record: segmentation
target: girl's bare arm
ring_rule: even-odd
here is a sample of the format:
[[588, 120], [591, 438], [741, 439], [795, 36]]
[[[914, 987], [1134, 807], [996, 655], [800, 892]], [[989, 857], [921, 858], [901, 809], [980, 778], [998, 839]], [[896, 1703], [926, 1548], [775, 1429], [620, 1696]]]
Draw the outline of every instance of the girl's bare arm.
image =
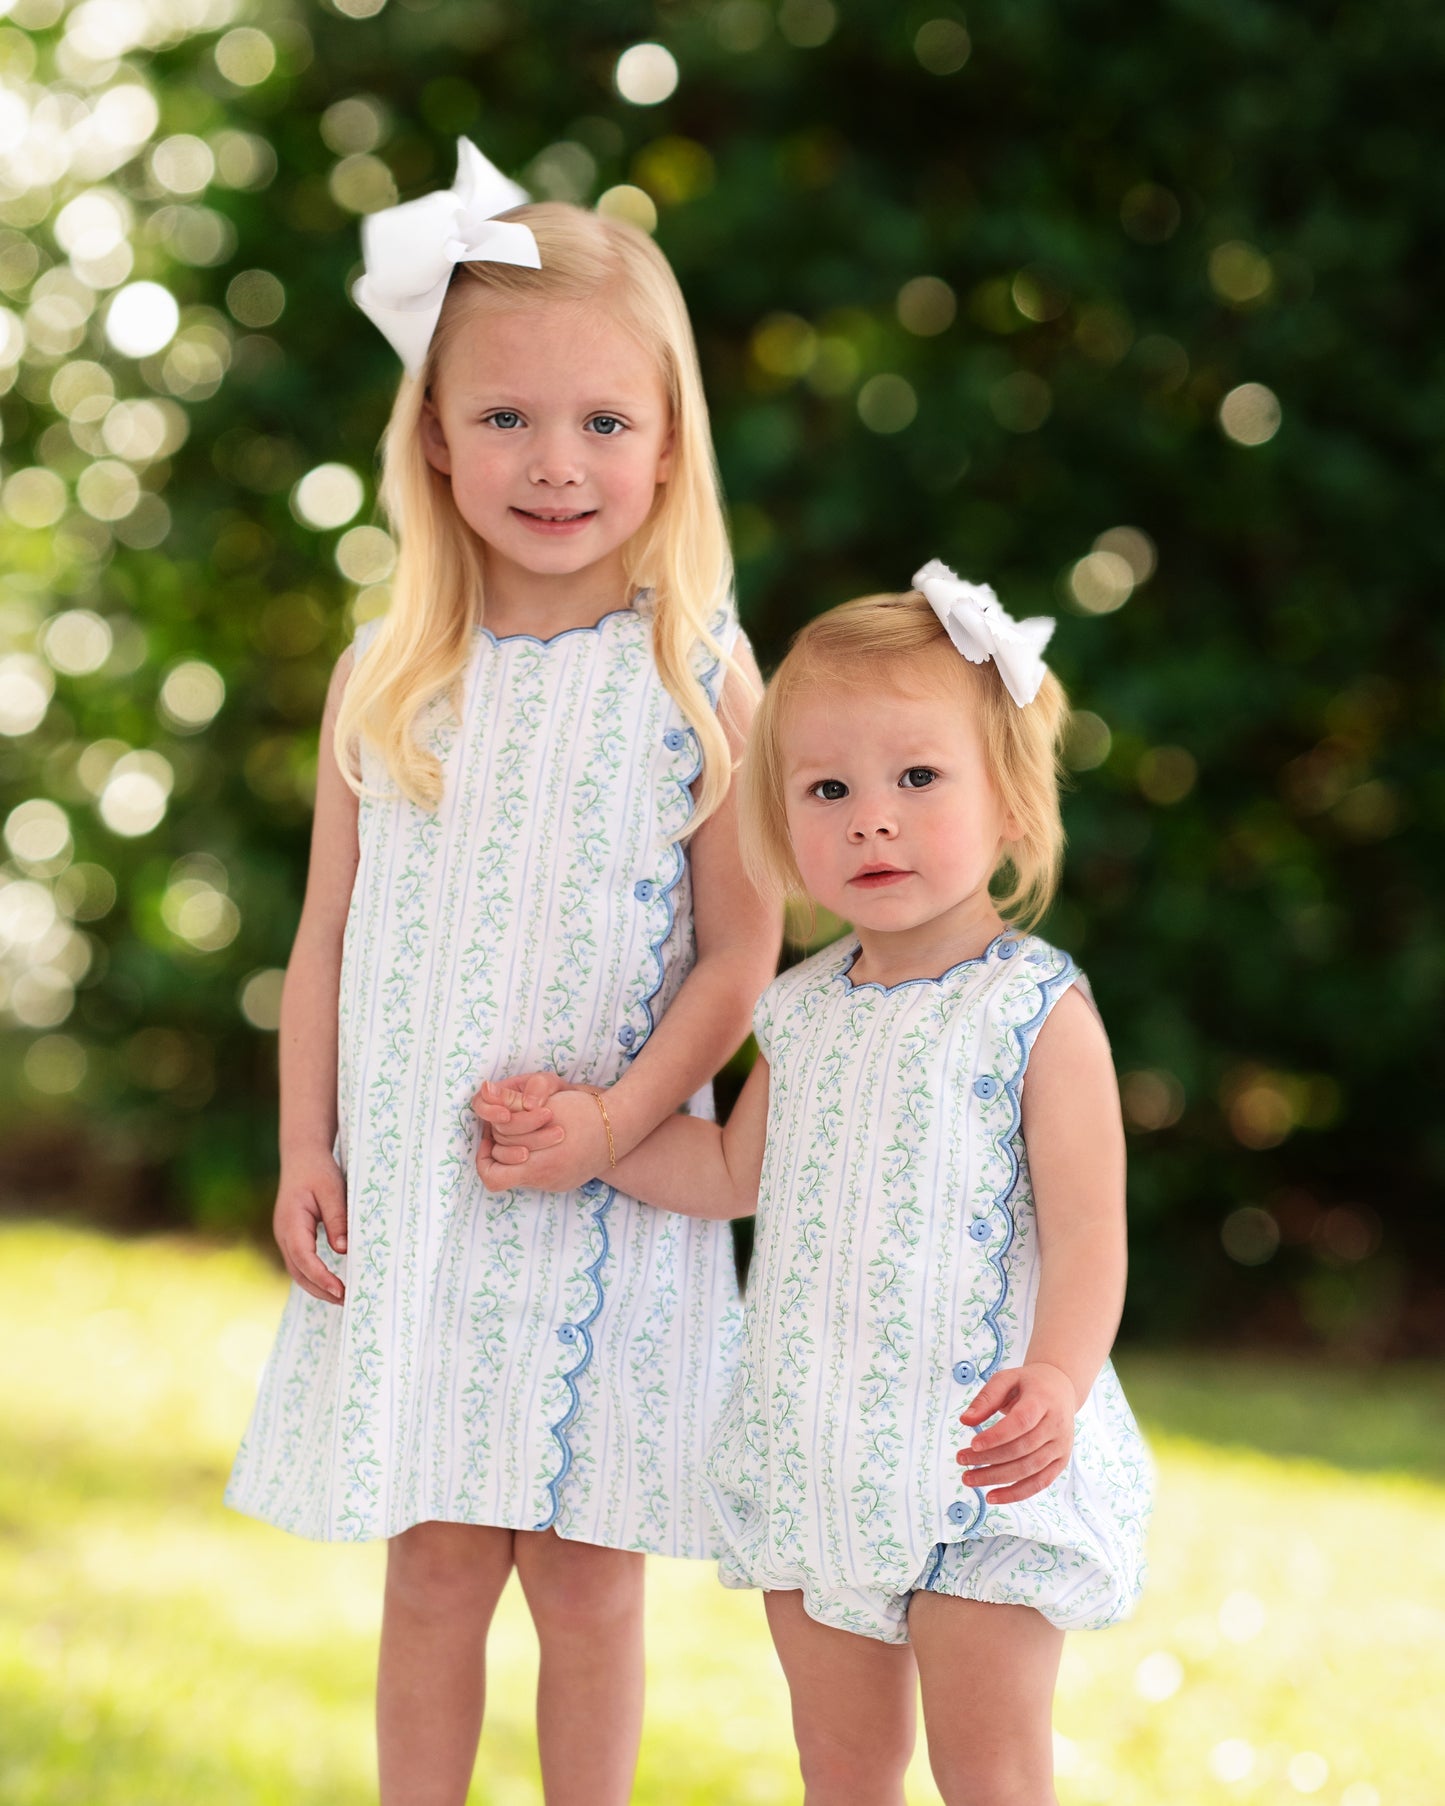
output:
[[722, 1219], [751, 1215], [756, 1209], [768, 1111], [769, 1064], [759, 1056], [724, 1127], [680, 1114], [669, 1117], [605, 1175], [624, 1192], [656, 1207], [696, 1217]]
[[1107, 1039], [1096, 1012], [1076, 989], [1062, 996], [1037, 1035], [1021, 1096], [1022, 1125], [1034, 1195], [1041, 1273], [1031, 1337], [1021, 1365], [995, 1372], [961, 1415], [964, 1429], [975, 1429], [1000, 1412], [999, 1420], [977, 1434], [958, 1456], [967, 1483], [986, 1490], [991, 1504], [1011, 1503], [1030, 1497], [1052, 1483], [1070, 1459], [1076, 1417], [1109, 1354], [1121, 1314], [1126, 1270], [1124, 1141], [1117, 1086]]
[[316, 801], [305, 899], [283, 987], [279, 1040], [281, 1171], [273, 1222], [276, 1239], [292, 1277], [311, 1296], [340, 1303], [345, 1289], [315, 1254], [316, 1225], [323, 1221], [330, 1245], [339, 1252], [346, 1248], [345, 1183], [332, 1153], [337, 1124], [337, 1016], [343, 934], [359, 857], [357, 798], [342, 777], [332, 750], [335, 720], [354, 659], [350, 649], [339, 659], [330, 682], [320, 733]]

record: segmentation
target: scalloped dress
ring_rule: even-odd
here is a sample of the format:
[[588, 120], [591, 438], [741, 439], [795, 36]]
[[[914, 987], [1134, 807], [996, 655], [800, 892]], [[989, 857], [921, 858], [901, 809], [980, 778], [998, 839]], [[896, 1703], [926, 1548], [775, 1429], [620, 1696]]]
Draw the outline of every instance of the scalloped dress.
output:
[[[319, 1251], [348, 1287], [344, 1307], [323, 1304], [293, 1286], [226, 1497], [230, 1506], [310, 1538], [348, 1541], [390, 1536], [426, 1519], [543, 1530], [595, 1544], [684, 1557], [717, 1554], [701, 1465], [734, 1367], [740, 1313], [729, 1226], [649, 1208], [594, 1179], [575, 1192], [488, 1194], [475, 1173], [476, 1124], [469, 1101], [481, 1080], [550, 1067], [570, 1081], [612, 1085], [645, 1042], [696, 959], [688, 863], [673, 835], [690, 817], [699, 745], [655, 669], [645, 591], [633, 607], [547, 641], [477, 632], [458, 716], [438, 702], [418, 729], [444, 764], [444, 802], [433, 814], [395, 794], [378, 759], [364, 748], [359, 861], [345, 934], [339, 1001], [338, 1159], [347, 1178], [349, 1252]], [[725, 647], [737, 631], [730, 610], [712, 624]], [[697, 667], [715, 704], [719, 672]]]
[[908, 1597], [917, 1590], [1034, 1607], [1063, 1628], [1099, 1627], [1126, 1615], [1140, 1590], [1152, 1489], [1151, 1460], [1110, 1365], [1106, 1365], [1078, 1416], [1071, 1464], [1045, 1491], [1017, 1504], [993, 1505], [963, 1482], [955, 1454], [967, 1438], [958, 1416], [993, 1371], [1022, 1362], [1032, 1326], [1039, 1277], [1034, 1205], [1020, 1123], [1020, 1093], [1034, 1037], [1060, 995], [1082, 977], [1070, 958], [1036, 937], [1008, 932], [940, 978], [884, 987], [849, 980], [859, 943], [849, 936], [783, 974], [763, 995], [754, 1018], [758, 1042], [770, 1065], [769, 1119], [740, 1368], [709, 1465], [726, 1542], [720, 1573], [727, 1586], [801, 1591], [806, 1611], [821, 1623], [890, 1642], [906, 1642]]

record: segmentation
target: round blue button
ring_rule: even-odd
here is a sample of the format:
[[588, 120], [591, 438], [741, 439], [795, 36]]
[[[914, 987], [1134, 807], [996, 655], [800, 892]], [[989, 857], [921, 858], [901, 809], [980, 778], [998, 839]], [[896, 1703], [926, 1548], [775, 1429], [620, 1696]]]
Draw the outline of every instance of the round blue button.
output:
[[580, 1189], [582, 1194], [589, 1197], [595, 1197], [606, 1189], [603, 1181], [594, 1177], [583, 1183]]
[[636, 1040], [636, 1030], [629, 1024], [625, 1024], [619, 1029], [617, 1038], [621, 1046], [625, 1048], [630, 1048]]
[[975, 1080], [973, 1088], [975, 1095], [981, 1099], [988, 1100], [995, 1096], [999, 1088], [997, 1080], [989, 1075], [983, 1075]]
[[639, 902], [649, 902], [655, 893], [655, 885], [651, 880], [641, 879], [634, 886], [634, 896]]
[[571, 1324], [564, 1324], [558, 1328], [557, 1333], [558, 1339], [565, 1344], [575, 1343], [578, 1333], [576, 1327]]
[[961, 1525], [969, 1521], [974, 1516], [974, 1512], [964, 1501], [955, 1501], [949, 1506], [946, 1514], [951, 1523], [955, 1525]]
[[975, 1364], [967, 1360], [961, 1360], [955, 1364], [952, 1370], [954, 1380], [961, 1385], [969, 1385], [975, 1380], [977, 1371]]
[[971, 1223], [968, 1230], [970, 1238], [980, 1243], [988, 1239], [990, 1232], [988, 1221], [984, 1218], [976, 1218]]
[[667, 731], [662, 740], [667, 750], [674, 752], [682, 750], [687, 743], [687, 736], [684, 730], [674, 728]]
[[1002, 941], [997, 949], [998, 957], [1002, 960], [1012, 959], [1018, 951], [1018, 944], [1014, 941]]

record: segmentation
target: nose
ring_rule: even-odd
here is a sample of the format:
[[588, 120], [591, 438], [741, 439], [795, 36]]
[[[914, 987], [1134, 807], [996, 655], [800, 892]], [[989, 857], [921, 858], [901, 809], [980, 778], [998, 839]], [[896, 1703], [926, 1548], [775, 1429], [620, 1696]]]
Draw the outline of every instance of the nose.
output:
[[553, 432], [538, 437], [535, 441], [527, 473], [529, 481], [540, 486], [553, 487], [574, 486], [584, 481], [581, 460], [569, 434]]
[[847, 833], [850, 844], [862, 846], [875, 837], [888, 841], [895, 839], [898, 831], [896, 817], [886, 794], [859, 794], [848, 823]]

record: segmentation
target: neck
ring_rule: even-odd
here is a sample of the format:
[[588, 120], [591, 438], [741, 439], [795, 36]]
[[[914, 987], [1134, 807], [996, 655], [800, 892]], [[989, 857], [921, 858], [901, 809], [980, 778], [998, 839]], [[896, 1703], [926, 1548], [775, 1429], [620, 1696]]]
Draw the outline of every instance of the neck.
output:
[[850, 975], [855, 983], [875, 983], [889, 986], [919, 978], [937, 978], [962, 961], [980, 956], [1005, 926], [986, 890], [972, 894], [939, 916], [908, 929], [893, 931], [860, 928], [856, 930], [861, 950]]
[[629, 605], [630, 598], [621, 550], [575, 573], [552, 574], [531, 572], [487, 548], [484, 558], [485, 624], [498, 638], [522, 633], [546, 639], [571, 629], [593, 626], [606, 615]]

